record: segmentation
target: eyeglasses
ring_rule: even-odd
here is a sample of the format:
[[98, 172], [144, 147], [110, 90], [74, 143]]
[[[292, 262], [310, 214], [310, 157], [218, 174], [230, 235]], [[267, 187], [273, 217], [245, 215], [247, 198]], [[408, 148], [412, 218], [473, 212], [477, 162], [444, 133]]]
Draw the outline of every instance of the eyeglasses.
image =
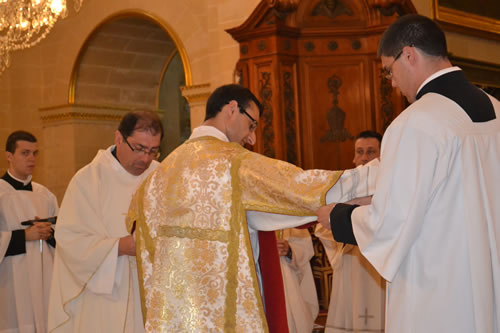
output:
[[148, 150], [143, 147], [137, 148], [133, 148], [128, 141], [125, 136], [124, 137], [122, 133], [123, 141], [127, 144], [133, 153], [140, 154], [149, 155], [149, 156], [154, 158], [158, 158], [160, 154], [160, 152], [159, 148], [153, 148], [149, 150]]
[[250, 119], [252, 123], [250, 127], [250, 131], [252, 132], [256, 130], [257, 129], [258, 123], [245, 109], [240, 106], [238, 106], [241, 113], [243, 113]]
[[394, 58], [394, 59], [390, 66], [387, 67], [382, 69], [382, 75], [388, 80], [392, 80], [393, 75], [392, 68], [395, 62], [399, 59], [403, 52], [403, 48]]

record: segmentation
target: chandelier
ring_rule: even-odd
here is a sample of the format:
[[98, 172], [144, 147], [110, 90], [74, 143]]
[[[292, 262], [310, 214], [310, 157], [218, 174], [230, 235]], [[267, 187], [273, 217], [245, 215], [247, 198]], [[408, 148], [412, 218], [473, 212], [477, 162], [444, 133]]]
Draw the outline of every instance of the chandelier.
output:
[[[66, 0], [0, 0], [0, 75], [10, 64], [10, 52], [25, 49], [33, 46], [45, 38], [59, 18], [65, 18], [67, 15]], [[83, 0], [74, 0], [74, 11], [79, 11], [82, 4]]]

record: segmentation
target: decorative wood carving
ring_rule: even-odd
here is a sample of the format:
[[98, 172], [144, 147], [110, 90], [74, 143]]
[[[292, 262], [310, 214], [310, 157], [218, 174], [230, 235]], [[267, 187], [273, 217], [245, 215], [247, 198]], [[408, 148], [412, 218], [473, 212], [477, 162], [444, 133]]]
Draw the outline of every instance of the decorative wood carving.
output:
[[272, 91], [270, 82], [271, 78], [271, 73], [267, 72], [261, 72], [261, 78], [259, 81], [259, 97], [261, 101], [263, 108], [263, 112], [260, 118], [262, 125], [262, 135], [264, 143], [264, 149], [263, 154], [269, 157], [275, 157], [275, 150], [273, 146], [274, 142], [273, 120]]
[[382, 132], [390, 122], [404, 107], [403, 97], [386, 82], [382, 81], [380, 74], [380, 61], [377, 57], [378, 42], [383, 31], [402, 13], [416, 12], [410, 0], [263, 0], [241, 26], [227, 30], [240, 45], [240, 59], [236, 67], [239, 82], [248, 87], [259, 97], [265, 107], [257, 134], [257, 143], [253, 149], [266, 155], [289, 161], [307, 169], [314, 168], [337, 169], [352, 168], [353, 139], [360, 131], [370, 129]]
[[352, 16], [353, 14], [352, 10], [350, 9], [344, 1], [340, 0], [320, 0], [316, 6], [315, 5], [311, 13], [312, 16], [326, 16], [332, 18], [334, 18], [341, 15], [345, 15]]
[[381, 107], [382, 113], [383, 123], [382, 128], [384, 131], [388, 127], [394, 116], [394, 108], [392, 104], [392, 86], [389, 80], [384, 79], [386, 78], [381, 78], [380, 93], [381, 93], [382, 101]]
[[327, 119], [329, 126], [327, 133], [321, 138], [321, 142], [328, 141], [334, 142], [335, 141], [344, 141], [347, 139], [353, 139], [353, 136], [349, 132], [344, 126], [346, 114], [338, 105], [338, 97], [340, 88], [342, 85], [342, 79], [336, 75], [332, 75], [328, 80], [328, 89], [333, 96], [333, 107], [329, 110], [327, 115]]
[[293, 164], [297, 164], [297, 159], [296, 144], [297, 140], [296, 131], [296, 118], [295, 105], [294, 103], [295, 99], [295, 95], [293, 81], [293, 74], [289, 71], [285, 71], [283, 75], [284, 89], [284, 101], [285, 121], [286, 127], [285, 131], [286, 145], [286, 160]]

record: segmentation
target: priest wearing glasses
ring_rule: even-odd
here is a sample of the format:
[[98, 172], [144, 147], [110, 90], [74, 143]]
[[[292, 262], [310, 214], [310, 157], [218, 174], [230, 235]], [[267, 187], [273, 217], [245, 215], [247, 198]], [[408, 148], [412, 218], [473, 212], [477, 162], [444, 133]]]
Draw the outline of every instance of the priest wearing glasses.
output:
[[417, 332], [491, 333], [500, 331], [500, 178], [498, 167], [500, 163], [500, 102], [469, 82], [460, 68], [452, 66], [448, 58], [445, 34], [433, 20], [419, 15], [406, 15], [394, 22], [382, 36], [379, 46], [379, 54], [388, 79], [412, 104], [398, 116], [386, 130], [382, 144], [380, 171], [377, 176], [376, 188], [371, 205], [359, 207], [343, 204], [322, 207], [318, 212], [320, 223], [331, 229], [337, 241], [358, 245], [361, 252], [387, 281], [386, 333]]
[[145, 111], [134, 111], [124, 116], [115, 135], [115, 144], [107, 149], [99, 151], [92, 162], [77, 172], [69, 184], [62, 203], [55, 234], [58, 244], [56, 252], [49, 308], [49, 331], [57, 332], [140, 332], [144, 330], [140, 304], [135, 255], [135, 240], [125, 229], [125, 219], [132, 195], [140, 184], [158, 165], [157, 159], [164, 128], [155, 112]]

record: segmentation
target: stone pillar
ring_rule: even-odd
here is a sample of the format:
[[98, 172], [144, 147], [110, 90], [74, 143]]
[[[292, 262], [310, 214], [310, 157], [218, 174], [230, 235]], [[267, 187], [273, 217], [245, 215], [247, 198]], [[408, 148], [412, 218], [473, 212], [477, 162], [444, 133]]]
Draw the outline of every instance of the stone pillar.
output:
[[190, 110], [191, 130], [199, 126], [203, 123], [205, 115], [205, 111], [206, 103], [212, 91], [209, 83], [204, 83], [206, 84], [193, 85], [181, 87], [181, 92], [188, 102], [189, 104]]
[[52, 189], [57, 198], [61, 202], [68, 184], [75, 173], [93, 159], [99, 149], [105, 149], [114, 143], [114, 134], [121, 119], [130, 109], [88, 105], [69, 104], [65, 105], [43, 108], [39, 110], [43, 125], [44, 154], [39, 167], [44, 173], [45, 185]]

